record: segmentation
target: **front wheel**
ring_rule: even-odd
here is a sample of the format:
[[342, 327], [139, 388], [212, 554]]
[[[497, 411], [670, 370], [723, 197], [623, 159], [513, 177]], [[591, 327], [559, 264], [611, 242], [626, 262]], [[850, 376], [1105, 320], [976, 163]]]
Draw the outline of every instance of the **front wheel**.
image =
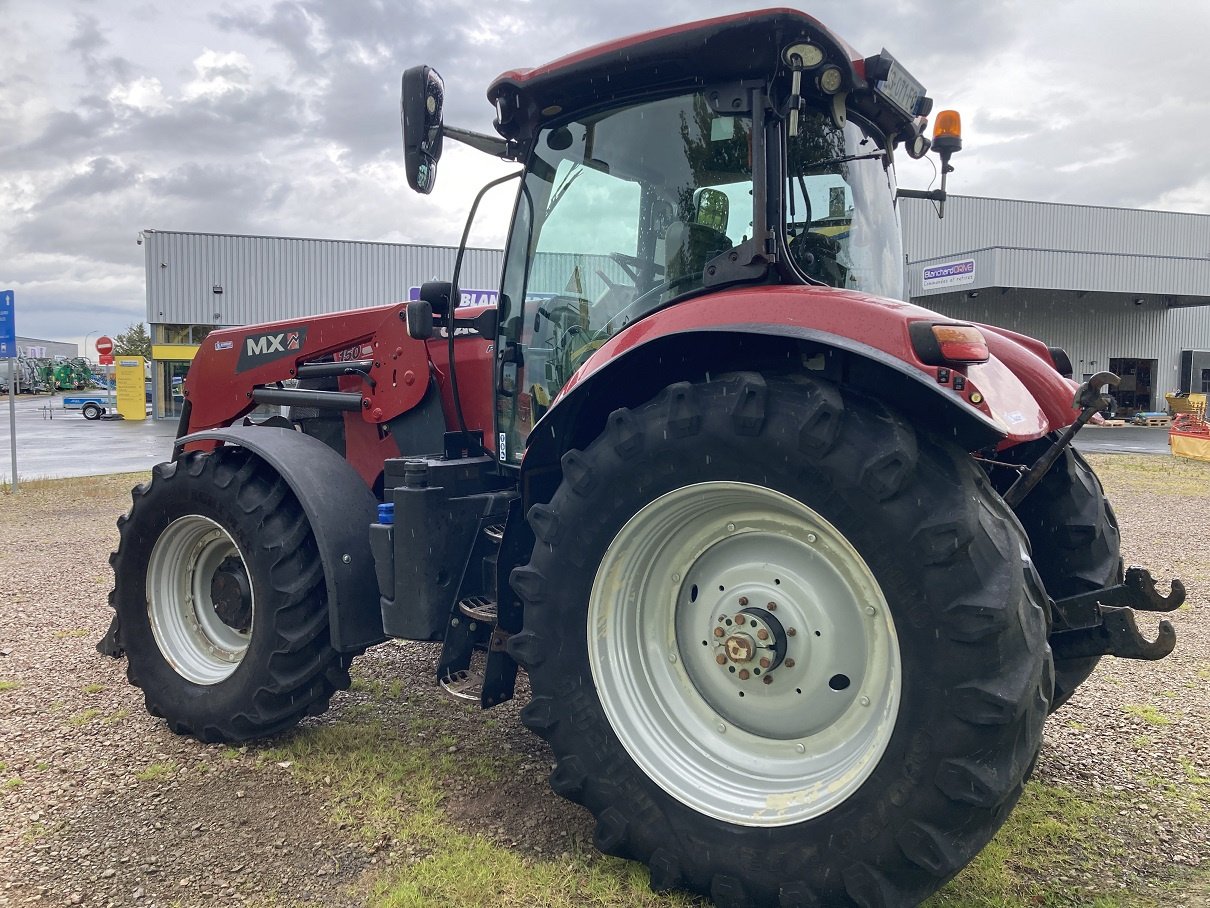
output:
[[1038, 750], [1052, 682], [1042, 593], [1020, 527], [961, 450], [923, 434], [875, 401], [814, 380], [766, 382], [757, 374], [698, 384], [675, 384], [642, 408], [616, 411], [594, 443], [563, 458], [563, 481], [551, 502], [529, 511], [537, 541], [529, 564], [515, 571], [512, 584], [525, 603], [525, 629], [510, 640], [510, 652], [528, 668], [534, 696], [522, 720], [549, 740], [558, 759], [551, 786], [596, 814], [598, 847], [648, 863], [654, 888], [682, 887], [707, 893], [720, 905], [882, 905], [915, 903], [951, 877], [989, 840], [1011, 809]]
[[[1095, 591], [1122, 582], [1119, 528], [1115, 514], [1093, 469], [1077, 450], [1068, 446], [1036, 487], [1021, 503], [1016, 512], [1031, 542], [1037, 569], [1049, 597], [1059, 599]], [[1099, 663], [1099, 655], [1055, 660], [1055, 690], [1051, 705], [1052, 712], [1066, 703]], [[1028, 465], [1034, 463], [1053, 443], [1052, 437], [1010, 449], [999, 455], [1010, 461]], [[996, 477], [1002, 491], [1008, 489], [1012, 478], [1002, 473]]]
[[245, 451], [222, 451], [211, 454], [185, 453], [177, 462], [157, 465], [150, 482], [134, 489], [132, 510], [119, 521], [120, 545], [111, 559], [116, 577], [112, 601], [117, 612], [119, 640], [127, 653], [129, 682], [143, 689], [148, 711], [167, 720], [171, 730], [207, 741], [242, 741], [275, 733], [326, 709], [332, 692], [349, 687], [348, 658], [330, 647], [324, 576], [310, 524], [287, 484], [271, 467]]

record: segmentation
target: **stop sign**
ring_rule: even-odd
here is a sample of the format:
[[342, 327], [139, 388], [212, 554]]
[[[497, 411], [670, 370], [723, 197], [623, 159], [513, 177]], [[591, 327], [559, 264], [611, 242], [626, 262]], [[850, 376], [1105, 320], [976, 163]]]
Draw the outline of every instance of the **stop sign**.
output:
[[102, 355], [107, 355], [112, 353], [113, 349], [113, 342], [110, 337], [102, 335], [96, 339], [95, 346], [96, 351]]

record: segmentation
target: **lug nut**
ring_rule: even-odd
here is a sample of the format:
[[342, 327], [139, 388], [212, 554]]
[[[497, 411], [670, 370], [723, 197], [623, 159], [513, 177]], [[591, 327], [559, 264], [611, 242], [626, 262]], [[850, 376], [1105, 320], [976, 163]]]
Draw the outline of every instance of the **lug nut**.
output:
[[746, 596], [741, 596], [738, 600], [739, 606], [746, 606], [750, 603]]
[[788, 658], [783, 661], [787, 668], [793, 668], [795, 665], [795, 660], [791, 658]]
[[791, 637], [796, 636], [796, 629], [792, 627], [786, 630], [787, 635]]
[[725, 655], [721, 653], [718, 653], [715, 658], [716, 663], [720, 665], [725, 665], [727, 660]]
[[773, 679], [773, 674], [766, 674], [762, 679], [763, 683], [767, 685], [772, 683]]
[[757, 638], [763, 641], [769, 639], [769, 633], [766, 629], [762, 628], [757, 631]]
[[775, 611], [777, 607], [776, 602], [769, 602], [767, 606], [769, 611]]
[[740, 680], [748, 680], [750, 676], [749, 670], [745, 669], [741, 669], [738, 674]]
[[723, 627], [716, 627], [714, 630], [714, 636], [722, 638], [725, 634]]
[[761, 668], [768, 669], [771, 663], [767, 657], [762, 657], [759, 661]]

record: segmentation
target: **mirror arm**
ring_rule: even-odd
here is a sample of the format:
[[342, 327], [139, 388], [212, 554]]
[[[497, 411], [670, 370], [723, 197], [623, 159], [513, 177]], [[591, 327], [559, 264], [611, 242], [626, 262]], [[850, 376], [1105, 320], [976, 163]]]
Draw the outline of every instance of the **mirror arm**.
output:
[[516, 147], [504, 139], [447, 125], [443, 125], [444, 136], [491, 155], [505, 159], [516, 160]]
[[920, 199], [938, 202], [944, 201], [945, 197], [945, 193], [940, 190], [918, 190], [898, 188], [896, 194], [896, 198], [907, 198]]

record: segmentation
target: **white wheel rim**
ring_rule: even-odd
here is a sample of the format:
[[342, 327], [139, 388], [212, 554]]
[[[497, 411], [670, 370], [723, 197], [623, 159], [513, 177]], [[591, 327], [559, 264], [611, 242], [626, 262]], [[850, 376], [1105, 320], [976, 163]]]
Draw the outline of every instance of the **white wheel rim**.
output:
[[238, 559], [247, 577], [246, 561], [231, 536], [217, 522], [200, 515], [188, 515], [173, 521], [163, 532], [153, 547], [149, 560], [146, 583], [147, 610], [153, 635], [162, 655], [180, 675], [197, 684], [210, 685], [226, 679], [237, 669], [245, 654], [251, 638], [254, 599], [250, 588], [247, 594], [252, 603], [246, 629], [233, 626], [220, 616], [212, 596], [213, 584], [222, 564], [233, 557]]
[[745, 826], [783, 826], [817, 817], [848, 799], [873, 772], [892, 735], [900, 699], [901, 669], [894, 623], [880, 587], [862, 557], [833, 525], [803, 503], [765, 487], [731, 482], [711, 482], [682, 487], [647, 504], [626, 523], [604, 555], [590, 594], [588, 617], [589, 660], [598, 695], [615, 734], [641, 769], [672, 797], [706, 816]]

